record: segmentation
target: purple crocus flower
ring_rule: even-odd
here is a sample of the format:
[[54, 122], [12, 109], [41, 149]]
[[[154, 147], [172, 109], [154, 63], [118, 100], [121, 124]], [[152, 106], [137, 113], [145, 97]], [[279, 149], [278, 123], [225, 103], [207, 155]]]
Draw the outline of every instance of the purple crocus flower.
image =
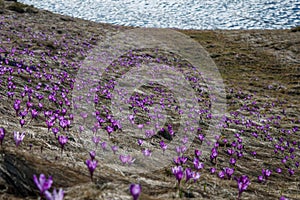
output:
[[142, 189], [141, 186], [142, 185], [136, 184], [131, 184], [130, 187], [130, 194], [132, 195], [133, 199], [134, 200], [138, 200], [139, 197]]
[[225, 176], [225, 172], [223, 170], [218, 173], [219, 178], [223, 179]]
[[1, 147], [3, 142], [5, 135], [5, 129], [1, 127], [0, 128], [0, 141]]
[[167, 148], [167, 145], [163, 142], [165, 141], [160, 141], [160, 144], [159, 142], [161, 149], [162, 147], [162, 149], [164, 153]]
[[295, 171], [294, 170], [289, 168], [288, 171], [290, 175], [290, 176], [294, 175]]
[[57, 137], [59, 138], [58, 139], [60, 146], [61, 144], [61, 155], [63, 152], [64, 146], [67, 142], [68, 140], [68, 136], [66, 136], [61, 135]]
[[194, 163], [194, 167], [196, 170], [200, 170], [204, 168], [204, 164], [198, 161], [200, 160], [198, 158], [194, 158], [193, 165]]
[[129, 117], [128, 118], [132, 125], [133, 123], [134, 125], [134, 115], [129, 115]]
[[100, 136], [93, 136], [92, 139], [92, 141], [95, 143], [96, 149], [98, 145], [101, 140]]
[[281, 168], [277, 168], [276, 171], [277, 173], [281, 173], [282, 171], [282, 169]]
[[186, 183], [192, 178], [193, 178], [193, 171], [189, 168], [187, 168], [185, 169]]
[[118, 149], [118, 146], [112, 146], [111, 148], [114, 154], [115, 154]]
[[96, 155], [96, 152], [94, 151], [90, 151], [89, 154], [92, 160], [94, 160]]
[[136, 159], [134, 159], [129, 155], [120, 155], [119, 158], [122, 163], [125, 164], [131, 165], [135, 160]]
[[182, 154], [187, 150], [187, 147], [184, 145], [179, 148], [182, 150], [180, 150]]
[[280, 200], [288, 200], [288, 198], [285, 198], [283, 195], [282, 197], [281, 195]]
[[176, 167], [172, 167], [172, 172], [174, 176], [175, 176], [178, 182], [178, 185], [180, 185], [180, 182], [184, 176], [183, 169], [181, 166], [174, 166]]
[[246, 190], [250, 183], [250, 181], [248, 177], [249, 176], [243, 175], [241, 177], [237, 178], [235, 176], [235, 180], [237, 181], [239, 193], [238, 196], [238, 200], [240, 199], [242, 192], [244, 192]]
[[65, 129], [68, 125], [68, 121], [65, 119], [61, 119], [59, 123], [59, 124], [63, 129], [64, 131]]
[[48, 131], [48, 133], [50, 129], [55, 123], [55, 121], [50, 120], [48, 121], [47, 119], [46, 123], [47, 125]]
[[17, 148], [23, 140], [25, 136], [25, 133], [21, 133], [20, 135], [20, 132], [14, 131], [14, 138], [16, 145]]
[[149, 157], [151, 156], [151, 150], [147, 149], [144, 149], [142, 152], [144, 156]]
[[24, 119], [20, 119], [20, 124], [22, 128], [23, 128], [23, 127], [25, 124], [25, 120]]
[[196, 148], [194, 152], [196, 157], [199, 158], [202, 154], [203, 153], [199, 150], [197, 149]]
[[45, 191], [45, 196], [47, 200], [63, 200], [64, 196], [64, 192], [62, 188], [61, 187], [57, 193], [57, 190], [55, 189], [53, 189], [53, 193], [52, 194], [48, 191]]
[[22, 119], [24, 119], [28, 113], [28, 111], [26, 109], [24, 110], [21, 112], [20, 113], [20, 117], [21, 115]]
[[181, 153], [181, 149], [178, 145], [175, 150], [176, 150], [178, 156], [180, 156], [182, 152]]
[[122, 129], [122, 125], [121, 125], [120, 121], [116, 120], [112, 120], [111, 122], [112, 124], [113, 130], [120, 129]]
[[144, 125], [143, 124], [139, 124], [136, 126], [140, 129], [143, 129]]
[[102, 149], [105, 151], [107, 148], [107, 143], [106, 142], [102, 142], [101, 145]]
[[141, 146], [143, 144], [144, 140], [140, 139], [138, 139], [138, 145]]
[[264, 177], [262, 176], [258, 176], [258, 182], [263, 182], [264, 181]]
[[198, 172], [193, 172], [193, 179], [195, 183], [200, 177], [200, 173]]
[[59, 128], [58, 127], [54, 127], [53, 129], [52, 127], [52, 131], [55, 136], [57, 136], [55, 135], [59, 132]]
[[31, 112], [32, 119], [36, 119], [38, 115], [38, 111], [36, 109], [32, 109]]
[[218, 155], [218, 152], [216, 148], [212, 148], [210, 158], [212, 162], [215, 158], [215, 161]]
[[173, 158], [173, 160], [174, 164], [178, 166], [179, 165], [181, 164], [180, 159], [180, 157], [175, 157], [177, 158]]
[[16, 99], [13, 106], [16, 112], [16, 116], [18, 116], [18, 113], [20, 109], [20, 105], [21, 101], [22, 100]]
[[90, 173], [91, 179], [93, 182], [93, 174], [97, 166], [98, 162], [97, 160], [86, 160], [86, 162], [85, 162], [88, 168]]
[[79, 127], [79, 131], [81, 134], [84, 130], [84, 128], [81, 124]]
[[182, 156], [180, 157], [179, 158], [180, 164], [182, 165], [186, 163], [188, 158], [183, 156]]
[[243, 156], [243, 152], [236, 152], [238, 158], [244, 157]]
[[236, 159], [234, 158], [230, 158], [230, 163], [231, 165], [235, 165], [236, 161]]
[[232, 155], [236, 152], [232, 149], [228, 149], [227, 152], [229, 155]]
[[262, 173], [265, 179], [266, 179], [271, 175], [272, 171], [268, 169], [264, 170], [266, 169], [262, 169]]
[[231, 179], [232, 174], [233, 176], [234, 171], [234, 170], [235, 169], [226, 167], [225, 170], [226, 176], [227, 174], [228, 179]]
[[53, 177], [49, 176], [48, 180], [44, 174], [40, 174], [39, 179], [38, 179], [36, 175], [33, 175], [33, 177], [34, 183], [35, 183], [39, 190], [41, 195], [44, 194], [45, 191], [51, 188], [51, 186], [53, 182], [52, 178]]
[[203, 134], [199, 134], [198, 137], [201, 142], [203, 142], [205, 137]]
[[185, 144], [188, 142], [188, 137], [186, 136], [185, 135], [182, 139], [182, 143]]
[[216, 168], [212, 167], [211, 169], [210, 167], [210, 173], [213, 174], [216, 172]]
[[172, 127], [173, 126], [169, 124], [168, 126], [168, 130], [171, 136], [174, 136], [174, 131]]
[[26, 103], [27, 110], [29, 110], [33, 105], [33, 103], [29, 101]]
[[108, 127], [107, 125], [106, 130], [110, 138], [111, 133], [114, 131], [113, 127], [109, 126]]

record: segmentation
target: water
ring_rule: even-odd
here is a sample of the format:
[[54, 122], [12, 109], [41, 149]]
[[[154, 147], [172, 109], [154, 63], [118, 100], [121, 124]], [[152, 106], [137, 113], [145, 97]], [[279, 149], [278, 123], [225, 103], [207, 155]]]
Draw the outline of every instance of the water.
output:
[[189, 29], [279, 29], [288, 28], [300, 25], [300, 0], [197, 0], [105, 0], [20, 0], [18, 1], [26, 4], [33, 5], [38, 8], [45, 9], [53, 12], [94, 21], [122, 25], [134, 26]]

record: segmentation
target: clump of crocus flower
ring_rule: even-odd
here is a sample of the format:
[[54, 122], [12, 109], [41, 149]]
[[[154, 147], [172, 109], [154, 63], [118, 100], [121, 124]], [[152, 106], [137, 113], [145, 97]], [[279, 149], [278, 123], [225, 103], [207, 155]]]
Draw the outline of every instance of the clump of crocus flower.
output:
[[61, 187], [57, 193], [57, 191], [54, 187], [53, 192], [54, 193], [50, 193], [48, 190], [51, 188], [53, 181], [51, 176], [47, 179], [45, 175], [44, 174], [40, 174], [39, 178], [35, 175], [33, 175], [33, 179], [35, 184], [38, 188], [39, 189], [41, 198], [42, 198], [43, 194], [47, 200], [63, 200], [64, 196], [64, 192], [62, 188]]
[[268, 176], [269, 178], [272, 172], [271, 170], [267, 169], [262, 169], [262, 176], [258, 176], [258, 181], [261, 182], [266, 181], [268, 178]]
[[239, 193], [238, 192], [238, 197], [237, 199], [239, 200], [241, 196], [242, 192], [244, 192], [246, 190], [250, 183], [250, 181], [248, 177], [249, 176], [243, 175], [239, 177], [240, 178], [235, 177], [236, 182], [237, 181]]
[[46, 190], [50, 189], [53, 182], [52, 178], [53, 177], [49, 176], [48, 180], [44, 174], [40, 174], [39, 179], [38, 179], [36, 175], [33, 175], [33, 178], [34, 182], [38, 188], [40, 192], [41, 196], [43, 195]]
[[141, 185], [137, 184], [131, 184], [129, 190], [130, 188], [130, 194], [132, 195], [133, 199], [134, 200], [138, 200], [139, 197], [141, 193], [142, 188]]

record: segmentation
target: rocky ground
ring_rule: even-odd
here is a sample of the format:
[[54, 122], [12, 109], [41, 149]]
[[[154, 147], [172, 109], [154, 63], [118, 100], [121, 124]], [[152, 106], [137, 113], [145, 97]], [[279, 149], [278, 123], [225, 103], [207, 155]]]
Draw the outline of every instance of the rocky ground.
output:
[[[11, 1], [0, 0], [0, 66], [1, 72], [0, 81], [0, 107], [1, 117], [0, 124], [7, 132], [3, 142], [0, 161], [0, 199], [37, 199], [39, 192], [32, 179], [33, 174], [44, 174], [53, 176], [54, 187], [65, 189], [65, 199], [131, 199], [128, 187], [132, 183], [140, 183], [142, 187], [141, 199], [236, 199], [238, 194], [237, 184], [234, 179], [219, 179], [218, 172], [229, 165], [229, 158], [236, 158], [234, 176], [248, 175], [251, 183], [242, 195], [242, 199], [279, 199], [282, 195], [289, 199], [300, 199], [299, 170], [296, 163], [300, 161], [300, 139], [299, 135], [300, 113], [299, 99], [300, 91], [300, 33], [299, 28], [288, 30], [256, 30], [230, 31], [218, 30], [210, 31], [188, 30], [177, 30], [201, 44], [216, 64], [223, 80], [226, 92], [226, 120], [219, 141], [217, 162], [212, 161], [207, 157], [200, 157], [205, 167], [200, 171], [201, 177], [195, 184], [183, 184], [179, 196], [176, 186], [176, 179], [171, 172], [172, 162], [166, 167], [153, 172], [139, 174], [122, 172], [106, 165], [104, 160], [98, 155], [99, 163], [92, 182], [84, 160], [89, 158], [88, 150], [78, 142], [78, 137], [81, 133], [73, 123], [65, 130], [58, 134], [68, 135], [69, 139], [62, 154], [56, 136], [47, 127], [45, 121], [49, 119], [42, 113], [47, 110], [61, 110], [60, 100], [65, 101], [61, 104], [67, 109], [66, 119], [72, 119], [72, 90], [77, 73], [86, 56], [101, 40], [132, 28], [96, 23], [55, 14]], [[184, 59], [177, 58], [169, 52], [155, 52], [150, 49], [134, 52], [141, 59], [149, 59], [154, 62], [160, 53], [166, 64], [181, 65], [183, 70], [187, 74], [192, 71]], [[112, 133], [112, 142], [120, 146], [130, 144], [133, 149], [140, 151], [133, 134], [124, 127]], [[16, 99], [22, 99], [21, 111], [25, 110], [29, 93], [34, 93], [31, 106], [27, 107], [29, 112], [34, 108], [40, 112], [36, 119], [32, 119], [30, 114], [24, 116], [25, 124], [22, 128], [19, 121], [22, 117], [16, 114], [13, 105]], [[239, 151], [231, 144], [237, 141], [235, 133], [239, 133], [242, 140], [244, 157], [239, 158], [235, 155], [230, 156], [226, 153], [229, 148]], [[184, 167], [193, 167], [193, 150], [202, 148], [197, 134], [193, 143], [185, 153], [188, 160]], [[121, 64], [117, 63], [107, 71], [106, 82], [120, 76], [124, 72]], [[145, 95], [154, 94], [153, 102], [159, 101], [159, 92], [155, 91], [157, 87], [146, 85], [136, 92]], [[19, 147], [14, 146], [13, 131], [27, 132], [24, 140]], [[208, 134], [208, 124], [210, 119], [204, 112], [200, 125], [203, 135]], [[263, 169], [269, 169], [273, 172], [266, 182], [260, 183], [257, 178]], [[198, 93], [204, 100], [198, 104], [209, 112], [207, 88], [204, 88], [204, 93]], [[48, 98], [52, 91], [44, 88], [58, 87], [57, 101], [52, 101]], [[109, 104], [109, 100], [99, 93], [100, 101], [96, 106], [100, 111], [103, 105]], [[179, 117], [170, 110], [172, 116], [169, 120], [177, 129]], [[145, 112], [141, 111], [136, 117], [139, 122], [146, 120]], [[36, 94], [46, 95], [44, 99], [37, 101]], [[209, 173], [212, 166], [218, 170], [216, 174]], [[276, 168], [281, 168], [283, 173], [277, 173]], [[65, 93], [67, 100], [61, 96], [61, 92]], [[39, 102], [43, 103], [43, 108], [38, 107]], [[163, 138], [163, 134], [159, 134], [158, 139]], [[278, 153], [274, 153], [275, 148], [279, 149]], [[276, 148], [276, 144], [284, 148]], [[294, 170], [292, 176], [289, 170]], [[9, 88], [12, 83], [14, 89]], [[37, 89], [38, 84], [42, 89]], [[225, 138], [228, 142], [224, 143]], [[255, 151], [256, 155], [251, 154]]]

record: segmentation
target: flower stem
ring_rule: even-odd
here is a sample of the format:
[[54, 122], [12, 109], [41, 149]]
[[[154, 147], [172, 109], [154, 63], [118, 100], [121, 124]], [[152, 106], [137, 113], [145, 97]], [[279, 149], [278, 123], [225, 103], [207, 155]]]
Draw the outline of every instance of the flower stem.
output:
[[179, 199], [181, 195], [180, 194], [180, 180], [178, 180], [177, 188]]
[[240, 200], [241, 194], [240, 192], [239, 192], [237, 200]]

